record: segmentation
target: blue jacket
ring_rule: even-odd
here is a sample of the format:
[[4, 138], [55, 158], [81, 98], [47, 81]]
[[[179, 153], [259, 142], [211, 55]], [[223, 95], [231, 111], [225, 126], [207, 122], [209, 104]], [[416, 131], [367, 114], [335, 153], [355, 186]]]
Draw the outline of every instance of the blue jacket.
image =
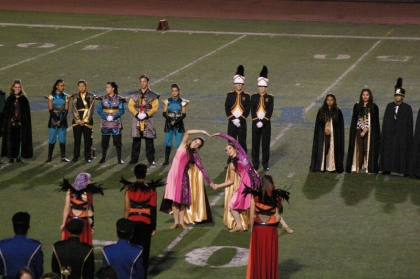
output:
[[14, 237], [6, 239], [0, 241], [0, 274], [4, 276], [15, 276], [20, 268], [25, 267], [29, 268], [33, 273], [35, 279], [37, 279], [41, 277], [44, 271], [43, 268], [43, 258], [42, 245], [39, 241], [28, 238], [24, 235], [15, 235]]
[[143, 279], [144, 277], [143, 260], [142, 255], [143, 249], [141, 246], [132, 244], [127, 240], [119, 239], [116, 244], [109, 245], [103, 248], [103, 252], [104, 256], [103, 261], [103, 265], [112, 265], [117, 273], [118, 279]]

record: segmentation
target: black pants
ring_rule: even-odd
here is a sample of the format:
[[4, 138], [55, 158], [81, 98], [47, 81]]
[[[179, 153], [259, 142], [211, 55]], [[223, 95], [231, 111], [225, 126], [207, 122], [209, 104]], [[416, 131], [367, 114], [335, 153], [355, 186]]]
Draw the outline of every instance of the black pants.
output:
[[118, 148], [122, 146], [122, 134], [117, 134], [117, 135], [102, 135], [101, 147], [104, 149], [108, 149], [110, 140], [110, 137], [112, 136], [113, 140], [113, 145]]
[[142, 254], [143, 260], [144, 274], [145, 274], [144, 278], [147, 279], [147, 271], [149, 264], [149, 256], [150, 252], [151, 238], [152, 228], [150, 224], [147, 224], [143, 222], [137, 221], [134, 222], [134, 232], [132, 237], [130, 241], [131, 243], [139, 245], [143, 247], [143, 251]]
[[9, 158], [15, 158], [20, 157], [21, 141], [21, 127], [20, 125], [11, 126], [9, 133], [10, 132], [11, 133], [10, 138], [10, 144], [9, 146], [10, 150], [6, 152], [8, 153], [6, 154], [10, 154]]
[[146, 157], [148, 161], [151, 164], [154, 160], [155, 162], [155, 156], [154, 139], [152, 138], [147, 138], [139, 137], [137, 138], [133, 138], [132, 147], [131, 158], [131, 162], [135, 162], [134, 163], [138, 162], [141, 146], [141, 139], [145, 139], [146, 151]]
[[91, 159], [91, 153], [92, 141], [91, 137], [92, 133], [92, 129], [89, 128], [85, 126], [77, 125], [73, 127], [74, 141], [74, 158], [76, 158], [80, 157], [80, 155], [81, 139], [83, 134], [84, 142], [84, 156], [85, 160], [87, 160]]
[[237, 140], [238, 142], [247, 154], [247, 145], [246, 141], [247, 135], [247, 125], [246, 121], [239, 127], [235, 126], [232, 122], [233, 121], [229, 120], [227, 134]]
[[260, 164], [259, 156], [260, 152], [260, 144], [262, 151], [262, 164], [263, 168], [268, 168], [269, 166], [270, 147], [271, 133], [271, 122], [269, 122], [262, 127], [263, 128], [258, 128], [255, 124], [259, 121], [253, 121], [252, 126], [252, 162], [255, 169], [258, 169]]

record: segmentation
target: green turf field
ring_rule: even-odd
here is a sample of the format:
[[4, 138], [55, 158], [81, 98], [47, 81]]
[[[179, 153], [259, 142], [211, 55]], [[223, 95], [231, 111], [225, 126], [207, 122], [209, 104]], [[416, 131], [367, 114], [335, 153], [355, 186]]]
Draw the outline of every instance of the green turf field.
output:
[[[7, 91], [15, 78], [20, 78], [31, 102], [34, 143], [34, 158], [26, 160], [24, 164], [0, 164], [0, 239], [13, 235], [10, 218], [16, 211], [29, 211], [33, 217], [29, 236], [42, 241], [45, 257], [45, 271], [49, 270], [53, 242], [59, 240], [64, 194], [59, 192], [58, 184], [63, 177], [73, 180], [77, 173], [84, 171], [91, 173], [94, 181], [101, 183], [107, 188], [104, 196], [95, 197], [95, 232], [97, 268], [102, 264], [101, 245], [115, 239], [115, 221], [123, 215], [123, 198], [118, 181], [122, 174], [126, 179], [133, 179], [131, 164], [118, 165], [114, 148], [110, 147], [106, 164], [100, 165], [97, 158], [91, 163], [59, 163], [59, 149], [56, 145], [52, 164], [43, 164], [47, 156], [47, 103], [43, 96], [49, 94], [56, 79], [65, 79], [67, 93], [76, 93], [78, 79], [87, 79], [89, 90], [99, 95], [104, 94], [106, 81], [117, 81], [123, 94], [138, 88], [138, 75], [145, 73], [150, 77], [150, 87], [161, 95], [161, 99], [168, 98], [171, 84], [178, 83], [181, 88], [181, 96], [189, 100], [185, 124], [187, 129], [204, 129], [211, 133], [226, 132], [227, 121], [224, 112], [225, 93], [233, 89], [232, 78], [239, 64], [244, 64], [246, 77], [245, 92], [257, 92], [256, 80], [263, 65], [268, 67], [270, 84], [267, 91], [275, 95], [275, 109], [272, 120], [271, 173], [278, 187], [291, 186], [291, 204], [285, 207], [284, 218], [295, 233], [290, 236], [280, 232], [280, 278], [420, 278], [419, 232], [420, 228], [420, 183], [408, 178], [343, 174], [338, 180], [332, 173], [310, 173], [309, 168], [314, 121], [318, 109], [327, 93], [334, 93], [343, 112], [348, 128], [353, 106], [364, 86], [371, 88], [382, 118], [386, 103], [393, 101], [393, 88], [399, 75], [404, 79], [405, 101], [413, 107], [415, 119], [420, 105], [420, 26], [363, 25], [355, 24], [222, 20], [167, 18], [171, 29], [168, 33], [154, 31], [160, 18], [17, 12], [0, 11], [0, 89]], [[186, 233], [169, 230], [172, 220], [171, 216], [158, 213], [158, 232], [152, 241], [150, 278], [245, 278], [247, 260], [242, 256], [249, 243], [249, 232], [231, 235], [222, 224], [223, 198], [208, 186], [209, 201], [216, 201], [212, 208], [215, 224], [195, 227]], [[225, 141], [217, 138], [207, 141], [200, 154], [207, 170], [216, 183], [224, 180]], [[130, 131], [131, 114], [126, 110], [123, 135], [123, 159], [128, 163], [131, 149]], [[157, 151], [157, 166], [164, 161], [162, 110], [155, 116], [159, 132], [155, 144]], [[149, 179], [165, 177], [169, 169], [158, 166], [149, 173]], [[94, 147], [100, 150], [99, 116], [95, 114]], [[194, 253], [213, 248], [214, 253], [199, 263]], [[67, 136], [67, 157], [72, 158], [73, 135], [71, 129]], [[248, 138], [249, 150], [251, 143], [251, 129], [249, 120]], [[159, 201], [164, 189], [159, 189]], [[179, 240], [176, 245], [169, 245], [175, 240]]]

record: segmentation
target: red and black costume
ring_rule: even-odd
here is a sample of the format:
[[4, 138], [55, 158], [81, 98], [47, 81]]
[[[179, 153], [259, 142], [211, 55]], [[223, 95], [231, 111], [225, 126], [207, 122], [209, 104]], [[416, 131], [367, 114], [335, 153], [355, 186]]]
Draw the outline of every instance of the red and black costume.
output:
[[130, 206], [128, 217], [128, 219], [134, 222], [134, 233], [129, 242], [142, 246], [144, 250], [142, 254], [145, 279], [147, 279], [147, 270], [149, 263], [150, 248], [152, 232], [156, 230], [157, 208], [156, 210], [157, 198], [156, 187], [167, 185], [160, 180], [148, 183], [140, 181], [132, 182], [128, 181], [123, 178], [119, 181], [125, 185], [121, 189], [121, 191], [127, 187], [126, 195], [128, 195]]
[[[79, 190], [74, 189], [67, 179], [63, 179], [63, 183], [60, 183], [61, 191], [66, 192], [70, 189], [70, 208], [66, 223], [73, 219], [79, 219], [83, 220], [84, 224], [83, 232], [79, 236], [80, 241], [88, 244], [92, 246], [92, 230], [94, 227], [93, 216], [88, 216], [88, 209], [94, 211], [93, 204], [93, 194], [98, 193], [103, 195], [103, 188], [99, 185], [95, 183], [91, 183], [86, 186], [86, 188]], [[64, 229], [62, 232], [62, 240], [67, 240], [70, 236], [70, 232]], [[81, 211], [81, 214], [77, 215], [72, 210], [77, 210]], [[87, 201], [83, 200], [82, 195], [86, 193]], [[89, 222], [88, 218], [92, 218], [92, 223]]]
[[[246, 279], [257, 279], [278, 278], [278, 230], [277, 232], [278, 223], [275, 216], [277, 207], [280, 214], [282, 211], [282, 199], [289, 200], [289, 192], [279, 189], [272, 191], [271, 196], [267, 195], [263, 197], [261, 191], [256, 191], [247, 187], [244, 193], [246, 194], [251, 193], [254, 195], [255, 211], [253, 222], [250, 245]], [[260, 215], [266, 216], [267, 220], [263, 222], [260, 218]]]

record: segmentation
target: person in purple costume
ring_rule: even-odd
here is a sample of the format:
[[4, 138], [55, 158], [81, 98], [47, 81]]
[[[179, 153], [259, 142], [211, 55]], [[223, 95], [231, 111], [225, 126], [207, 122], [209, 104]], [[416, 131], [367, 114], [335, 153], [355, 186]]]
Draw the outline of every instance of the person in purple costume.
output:
[[[189, 170], [190, 170], [192, 164], [199, 168], [208, 184], [213, 185], [213, 183], [209, 177], [202, 164], [197, 152], [204, 145], [204, 139], [200, 137], [195, 137], [189, 143], [188, 140], [191, 134], [201, 133], [210, 137], [210, 134], [203, 130], [188, 130], [184, 135], [174, 157], [171, 168], [167, 176], [165, 192], [164, 198], [161, 204], [160, 211], [169, 213], [172, 211], [174, 219], [174, 224], [170, 226], [170, 229], [174, 229], [181, 226], [184, 230], [188, 230], [188, 226], [184, 225], [184, 215], [186, 207], [188, 207], [194, 202], [191, 196], [191, 188], [195, 186], [190, 184]], [[211, 217], [211, 213], [209, 211], [206, 215]]]
[[253, 167], [243, 148], [241, 146], [233, 137], [221, 133], [217, 133], [211, 136], [219, 136], [229, 141], [226, 147], [226, 152], [229, 158], [226, 181], [220, 184], [211, 184], [211, 187], [215, 190], [219, 188], [228, 187], [225, 191], [225, 202], [224, 223], [230, 230], [230, 232], [246, 231], [249, 225], [248, 210], [250, 207], [251, 197], [242, 194], [246, 186], [250, 187], [253, 189], [258, 189], [260, 177]]

